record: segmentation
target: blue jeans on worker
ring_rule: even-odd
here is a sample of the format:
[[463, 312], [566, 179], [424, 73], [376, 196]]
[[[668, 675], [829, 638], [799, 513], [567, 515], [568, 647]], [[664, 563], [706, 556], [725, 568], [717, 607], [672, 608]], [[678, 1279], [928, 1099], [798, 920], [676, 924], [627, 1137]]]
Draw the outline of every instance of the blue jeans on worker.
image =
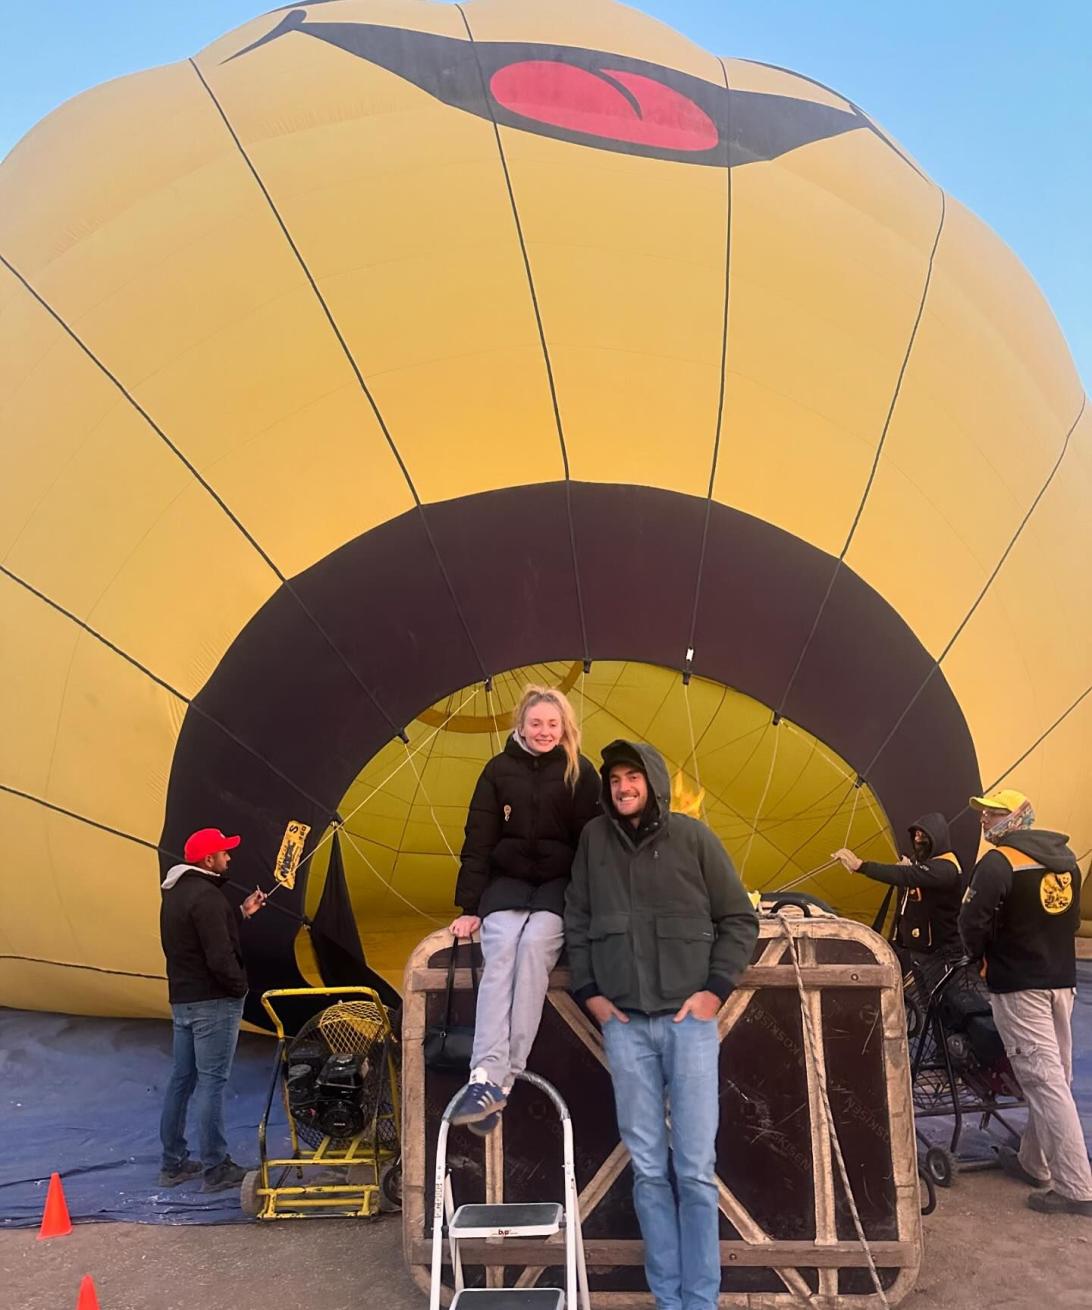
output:
[[[676, 1024], [671, 1015], [653, 1017], [630, 1013], [628, 1024], [612, 1018], [603, 1027], [604, 1047], [613, 1082], [620, 1137], [631, 1155], [634, 1183], [633, 1196], [644, 1244], [646, 1278], [659, 1310], [716, 1310], [720, 1286], [718, 1189], [715, 1181], [716, 1139], [719, 1120], [719, 1038], [716, 1020], [704, 1021], [689, 1017]], [[674, 1168], [674, 1186], [668, 1164], [669, 1144]]]
[[210, 1000], [172, 1004], [174, 1069], [166, 1090], [161, 1120], [162, 1169], [174, 1171], [189, 1157], [185, 1132], [187, 1109], [192, 1095], [194, 1105], [196, 1134], [200, 1159], [206, 1171], [221, 1163], [228, 1155], [224, 1129], [224, 1097], [236, 1047], [244, 1003], [244, 998], [219, 998]]

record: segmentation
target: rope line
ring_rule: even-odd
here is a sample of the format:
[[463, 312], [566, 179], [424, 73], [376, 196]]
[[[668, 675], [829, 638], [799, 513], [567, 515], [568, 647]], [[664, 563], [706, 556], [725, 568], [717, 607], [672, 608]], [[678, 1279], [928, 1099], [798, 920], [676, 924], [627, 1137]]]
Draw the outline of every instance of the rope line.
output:
[[768, 794], [774, 773], [777, 757], [780, 738], [779, 731], [780, 719], [775, 719], [773, 726], [775, 730], [774, 743], [770, 764], [764, 788], [757, 807], [740, 871], [741, 882], [744, 877], [762, 809]]
[[346, 830], [344, 834], [350, 845], [369, 870], [384, 886], [385, 890], [422, 917], [433, 923], [442, 924], [447, 922], [423, 910], [399, 892], [393, 885], [393, 874], [390, 881], [384, 878], [350, 834]]
[[788, 921], [782, 912], [776, 916], [786, 938], [796, 979], [803, 1023], [812, 1067], [815, 1072], [821, 1094], [820, 1103], [823, 1111], [825, 1126], [837, 1164], [840, 1178], [849, 1206], [857, 1238], [865, 1254], [872, 1281], [882, 1305], [888, 1308], [890, 1304], [880, 1280], [870, 1246], [864, 1231], [846, 1167], [830, 1102], [824, 1061], [819, 1059], [820, 1045], [814, 1030], [795, 939]]

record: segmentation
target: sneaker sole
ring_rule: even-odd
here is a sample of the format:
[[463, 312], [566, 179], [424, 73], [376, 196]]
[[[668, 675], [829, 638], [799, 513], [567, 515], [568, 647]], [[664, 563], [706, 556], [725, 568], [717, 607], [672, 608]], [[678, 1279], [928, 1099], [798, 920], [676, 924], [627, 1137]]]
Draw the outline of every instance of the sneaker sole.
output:
[[179, 1186], [189, 1182], [193, 1182], [201, 1179], [201, 1173], [197, 1172], [176, 1177], [167, 1178], [161, 1175], [158, 1182], [158, 1187], [170, 1188]]

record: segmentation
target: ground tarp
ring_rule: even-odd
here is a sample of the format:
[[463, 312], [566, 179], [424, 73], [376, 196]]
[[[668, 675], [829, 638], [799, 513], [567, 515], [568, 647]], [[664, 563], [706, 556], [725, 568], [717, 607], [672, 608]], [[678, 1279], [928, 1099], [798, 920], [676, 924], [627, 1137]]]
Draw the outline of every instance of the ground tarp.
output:
[[[61, 1173], [73, 1220], [117, 1220], [166, 1224], [243, 1222], [237, 1191], [203, 1195], [198, 1182], [167, 1190], [157, 1186], [159, 1159], [158, 1123], [164, 1087], [170, 1073], [171, 1028], [165, 1022], [71, 1017], [0, 1009], [0, 1226], [38, 1225], [51, 1170]], [[275, 1046], [270, 1038], [243, 1033], [225, 1103], [229, 1152], [242, 1164], [253, 1166], [257, 1158], [257, 1127], [269, 1089]], [[1087, 1139], [1092, 1144], [1092, 962], [1080, 963], [1078, 1002], [1074, 1012], [1074, 1085]], [[973, 1121], [966, 1126], [959, 1153], [988, 1155], [993, 1138], [977, 1131]], [[950, 1133], [950, 1123], [927, 1120], [929, 1140], [943, 1142]], [[275, 1115], [276, 1136], [283, 1138], [283, 1113]]]

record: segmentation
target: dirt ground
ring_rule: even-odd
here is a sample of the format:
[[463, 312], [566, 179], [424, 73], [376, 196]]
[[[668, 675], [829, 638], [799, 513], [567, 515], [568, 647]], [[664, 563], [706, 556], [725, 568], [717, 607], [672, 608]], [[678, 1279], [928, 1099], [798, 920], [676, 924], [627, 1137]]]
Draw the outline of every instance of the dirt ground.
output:
[[[0, 1231], [0, 1305], [6, 1310], [65, 1310], [75, 1306], [80, 1277], [93, 1274], [102, 1310], [285, 1310], [321, 1306], [323, 1310], [424, 1310], [426, 1302], [402, 1264], [400, 1222], [396, 1216], [367, 1223], [339, 1220], [203, 1227], [106, 1223], [82, 1225], [68, 1237], [38, 1243], [35, 1231]], [[1077, 1217], [1046, 1218], [1025, 1209], [1025, 1189], [994, 1172], [959, 1176], [953, 1189], [941, 1192], [937, 1212], [924, 1220], [926, 1249], [918, 1286], [901, 1304], [908, 1310], [1086, 1310], [1092, 1303], [1092, 1221]]]

